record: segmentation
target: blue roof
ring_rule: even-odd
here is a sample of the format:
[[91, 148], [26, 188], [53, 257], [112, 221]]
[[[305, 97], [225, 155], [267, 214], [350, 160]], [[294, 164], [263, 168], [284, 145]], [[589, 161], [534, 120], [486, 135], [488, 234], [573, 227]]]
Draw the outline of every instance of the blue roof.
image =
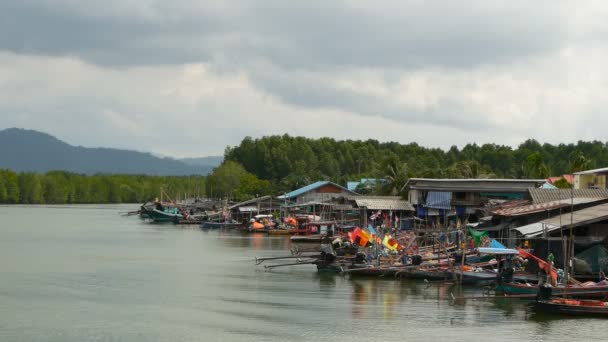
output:
[[[283, 199], [288, 199], [292, 198], [297, 197], [303, 194], [316, 189], [323, 186], [330, 184], [334, 185], [348, 191], [351, 191], [337, 184], [333, 183], [329, 181], [318, 181], [298, 189], [292, 191], [284, 195], [278, 197], [278, 198]], [[355, 194], [354, 191], [353, 194]]]
[[363, 178], [359, 181], [355, 181], [347, 182], [347, 189], [351, 191], [355, 191], [357, 187], [361, 184], [367, 184], [374, 185], [378, 183], [385, 183], [388, 181], [385, 179], [365, 178]]
[[347, 189], [351, 191], [354, 191], [358, 186], [361, 182], [355, 181], [350, 181], [352, 182], [347, 182]]
[[545, 182], [541, 187], [541, 188], [546, 189], [558, 189], [557, 187], [547, 182]]

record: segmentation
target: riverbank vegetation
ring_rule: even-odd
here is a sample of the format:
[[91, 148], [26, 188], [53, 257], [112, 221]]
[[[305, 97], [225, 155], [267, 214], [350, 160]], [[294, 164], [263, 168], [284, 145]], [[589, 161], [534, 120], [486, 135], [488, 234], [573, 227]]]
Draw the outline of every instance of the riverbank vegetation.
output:
[[321, 179], [331, 180], [342, 185], [349, 181], [365, 178], [379, 178], [387, 180], [376, 191], [383, 193], [393, 193], [411, 177], [442, 178], [530, 178], [539, 179], [592, 168], [608, 166], [608, 144], [598, 141], [586, 142], [581, 140], [575, 144], [541, 144], [535, 140], [527, 140], [515, 148], [509, 146], [493, 144], [468, 144], [461, 148], [454, 146], [447, 150], [423, 147], [415, 143], [401, 144], [394, 142], [381, 143], [375, 140], [347, 140], [341, 141], [328, 138], [313, 139], [285, 135], [264, 137], [259, 139], [247, 137], [238, 146], [227, 148], [224, 160], [239, 163], [249, 172], [261, 179], [270, 181], [277, 192], [288, 191]]
[[[554, 145], [528, 140], [516, 147], [493, 144], [468, 144], [461, 148], [454, 146], [447, 150], [421, 147], [417, 144], [381, 143], [375, 140], [350, 140], [340, 141], [329, 138], [313, 139], [283, 135], [255, 139], [247, 137], [237, 146], [226, 148], [225, 161], [208, 176], [170, 177], [135, 175], [85, 175], [55, 170], [44, 174], [18, 173], [8, 170], [0, 170], [0, 203], [45, 204], [86, 203], [139, 203], [159, 197], [161, 186], [170, 196], [211, 197], [240, 201], [259, 196], [284, 193], [319, 180], [329, 180], [340, 184], [365, 178], [382, 179], [371, 186], [366, 184], [356, 190], [363, 193], [382, 194], [397, 194], [410, 177], [445, 178], [545, 178], [552, 175], [558, 176], [575, 171], [608, 166], [608, 145], [598, 141]], [[560, 182], [566, 188], [568, 183]]]
[[142, 203], [160, 196], [160, 187], [164, 189], [166, 193], [176, 196], [203, 196], [205, 192], [205, 176], [186, 176], [172, 177], [137, 175], [85, 175], [61, 171], [52, 171], [44, 174], [28, 173], [19, 173], [9, 170], [0, 170], [0, 203], [5, 204], [76, 204], [99, 203]]

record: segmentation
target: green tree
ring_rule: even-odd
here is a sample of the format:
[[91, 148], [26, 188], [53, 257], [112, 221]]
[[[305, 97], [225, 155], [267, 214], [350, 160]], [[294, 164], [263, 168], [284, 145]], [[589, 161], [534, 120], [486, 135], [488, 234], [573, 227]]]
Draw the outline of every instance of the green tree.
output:
[[5, 203], [14, 204], [19, 203], [20, 197], [20, 191], [18, 181], [18, 177], [16, 173], [10, 170], [2, 170], [0, 178], [3, 178], [3, 181], [6, 191]]
[[590, 169], [590, 166], [591, 160], [586, 157], [583, 152], [579, 151], [575, 151], [570, 157], [570, 161], [571, 159], [570, 166], [571, 172], [578, 172]]
[[4, 179], [3, 180], [1, 169], [0, 172], [0, 203], [8, 203], [7, 196], [8, 198], [7, 191]]
[[562, 178], [558, 179], [560, 180], [555, 181], [553, 185], [561, 189], [567, 189], [572, 188], [572, 186], [566, 179]]
[[226, 161], [215, 169], [207, 178], [207, 187], [209, 196], [225, 198], [230, 198], [238, 200], [245, 200], [256, 196], [260, 196], [269, 194], [272, 188], [271, 183], [266, 180], [260, 180], [254, 175], [246, 171], [242, 165], [233, 161]]
[[37, 174], [31, 173], [21, 173], [18, 177], [19, 181], [20, 195], [20, 202], [26, 204], [39, 204], [44, 203], [43, 187], [41, 181], [41, 176]]
[[523, 170], [524, 176], [530, 178], [539, 179], [546, 178], [550, 176], [550, 172], [548, 166], [545, 164], [541, 155], [539, 152], [535, 152], [528, 155], [525, 163], [523, 165]]

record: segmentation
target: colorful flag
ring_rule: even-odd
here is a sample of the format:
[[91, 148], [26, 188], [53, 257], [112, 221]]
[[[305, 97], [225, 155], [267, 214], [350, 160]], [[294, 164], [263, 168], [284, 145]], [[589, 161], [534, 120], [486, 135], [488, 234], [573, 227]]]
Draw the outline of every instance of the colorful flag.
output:
[[385, 235], [385, 236], [382, 244], [390, 250], [394, 250], [393, 251], [398, 249], [401, 247], [397, 241], [389, 235]]

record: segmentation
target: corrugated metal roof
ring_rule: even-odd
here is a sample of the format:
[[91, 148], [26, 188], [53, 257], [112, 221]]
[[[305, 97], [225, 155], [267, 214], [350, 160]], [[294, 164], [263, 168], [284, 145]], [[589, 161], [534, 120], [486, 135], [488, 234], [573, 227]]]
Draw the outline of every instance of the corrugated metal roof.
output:
[[292, 198], [297, 197], [303, 194], [321, 187], [330, 184], [342, 189], [355, 195], [357, 195], [358, 194], [352, 191], [351, 191], [346, 188], [332, 182], [328, 181], [318, 181], [303, 187], [290, 192], [284, 195], [277, 197], [280, 199], [288, 199]]
[[408, 201], [404, 200], [399, 197], [389, 196], [376, 196], [372, 197], [358, 197], [354, 199], [354, 200], [358, 207], [364, 207], [370, 210], [394, 210], [415, 211], [414, 207]]
[[537, 188], [533, 189], [528, 189], [529, 193], [532, 199], [535, 204], [558, 201], [566, 199], [570, 199], [571, 197], [578, 198], [591, 198], [608, 199], [608, 189], [540, 189]]
[[456, 192], [526, 192], [528, 188], [533, 188], [541, 186], [546, 181], [543, 179], [439, 179], [417, 178], [410, 178], [403, 189], [414, 190], [445, 191]]
[[288, 208], [302, 207], [313, 206], [319, 206], [330, 207], [335, 210], [348, 210], [353, 209], [353, 206], [349, 204], [340, 204], [328, 202], [308, 201], [310, 202], [281, 205], [281, 207]]
[[566, 199], [559, 201], [554, 201], [541, 203], [537, 203], [497, 209], [492, 211], [492, 214], [500, 216], [505, 216], [509, 217], [526, 215], [545, 211], [555, 209], [581, 204], [604, 200], [601, 198], [575, 198], [573, 199]]
[[273, 197], [269, 195], [268, 195], [266, 196], [265, 196], [254, 198], [250, 200], [249, 200], [234, 204], [228, 207], [228, 209], [232, 209], [236, 208], [250, 204], [254, 203], [258, 204], [257, 203], [262, 201], [269, 200]]
[[559, 229], [559, 225], [548, 224], [540, 222], [535, 223], [520, 227], [514, 229], [526, 237], [526, 238], [533, 237], [543, 234], [545, 232], [550, 232], [554, 230]]
[[601, 168], [589, 170], [582, 171], [573, 173], [575, 175], [596, 174], [594, 173], [608, 173], [608, 167], [604, 167], [606, 168]]
[[534, 237], [542, 234], [546, 231], [549, 232], [560, 228], [560, 223], [562, 228], [576, 227], [608, 219], [608, 203], [574, 211], [571, 217], [571, 213], [562, 214], [536, 223], [520, 227], [514, 229], [526, 237]]

